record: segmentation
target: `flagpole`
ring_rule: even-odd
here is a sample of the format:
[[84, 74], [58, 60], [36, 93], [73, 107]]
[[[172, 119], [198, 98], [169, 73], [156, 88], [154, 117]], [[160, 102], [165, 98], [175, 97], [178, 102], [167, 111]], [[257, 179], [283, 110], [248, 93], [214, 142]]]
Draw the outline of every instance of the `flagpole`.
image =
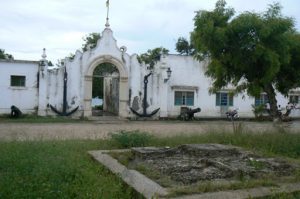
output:
[[108, 27], [110, 26], [109, 21], [109, 0], [106, 1], [107, 13], [106, 22], [105, 26]]

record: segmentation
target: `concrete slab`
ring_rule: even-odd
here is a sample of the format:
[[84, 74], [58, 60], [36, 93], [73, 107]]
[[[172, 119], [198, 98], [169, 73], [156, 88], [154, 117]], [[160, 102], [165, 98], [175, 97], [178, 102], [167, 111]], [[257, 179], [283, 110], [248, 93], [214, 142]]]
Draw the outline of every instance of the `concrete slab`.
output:
[[[101, 151], [89, 151], [88, 153], [93, 156], [94, 159], [98, 161], [105, 166], [114, 173], [118, 175], [130, 186], [147, 198], [154, 198], [166, 196], [168, 193], [166, 189], [162, 187], [158, 184], [142, 174], [134, 170], [130, 170], [128, 169], [124, 166], [120, 164], [117, 160], [106, 154], [109, 151], [103, 150]], [[128, 150], [113, 150], [110, 152], [123, 152], [128, 151]]]
[[231, 190], [227, 191], [223, 191], [210, 193], [198, 194], [173, 198], [174, 199], [245, 199], [261, 197], [269, 196], [274, 194], [283, 193], [291, 193], [295, 192], [300, 191], [300, 183], [292, 183], [290, 184], [282, 184], [278, 187], [261, 187], [249, 189], [236, 190], [232, 191]]
[[[142, 174], [137, 171], [128, 169], [123, 165], [118, 162], [118, 161], [107, 154], [109, 152], [127, 152], [131, 150], [129, 149], [127, 150], [109, 150], [91, 151], [87, 152], [96, 160], [105, 166], [114, 173], [118, 175], [130, 186], [147, 198], [166, 198], [168, 194], [168, 189], [162, 187], [158, 184]], [[287, 193], [300, 192], [300, 183], [285, 183], [283, 184], [279, 184], [275, 187], [260, 187], [248, 189], [234, 190], [223, 191], [207, 193], [196, 194], [184, 196], [176, 197], [172, 199], [242, 199], [251, 198], [262, 197], [284, 192]]]

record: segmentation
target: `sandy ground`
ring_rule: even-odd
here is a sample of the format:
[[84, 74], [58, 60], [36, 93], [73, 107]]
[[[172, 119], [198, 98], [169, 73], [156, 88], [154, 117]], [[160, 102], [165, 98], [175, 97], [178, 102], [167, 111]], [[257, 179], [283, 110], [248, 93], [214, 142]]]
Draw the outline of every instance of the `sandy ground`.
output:
[[[33, 140], [74, 139], [97, 139], [108, 138], [110, 133], [124, 130], [128, 131], [137, 130], [148, 132], [154, 135], [161, 136], [171, 136], [181, 134], [197, 134], [209, 132], [216, 130], [220, 131], [221, 130], [232, 132], [232, 123], [229, 121], [195, 121], [191, 122], [171, 121], [90, 121], [92, 122], [76, 123], [46, 123], [42, 124], [38, 123], [0, 123], [0, 140]], [[278, 124], [275, 125], [271, 122], [245, 122], [241, 121], [237, 123], [242, 125], [243, 129], [249, 129], [254, 132], [261, 132], [272, 129], [284, 128], [295, 133], [300, 132], [300, 121]]]

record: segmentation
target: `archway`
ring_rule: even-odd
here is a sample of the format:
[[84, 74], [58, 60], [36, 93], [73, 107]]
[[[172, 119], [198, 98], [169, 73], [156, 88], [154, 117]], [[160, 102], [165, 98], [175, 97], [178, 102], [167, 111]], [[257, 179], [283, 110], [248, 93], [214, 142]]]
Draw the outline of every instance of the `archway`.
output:
[[118, 116], [123, 117], [128, 117], [128, 102], [129, 98], [128, 94], [129, 90], [128, 83], [128, 72], [123, 62], [116, 58], [112, 56], [108, 55], [101, 55], [101, 56], [94, 58], [87, 66], [84, 78], [84, 86], [83, 93], [84, 91], [83, 108], [83, 116], [88, 117], [92, 116], [92, 92], [93, 78], [93, 74], [97, 66], [98, 66], [104, 63], [109, 63], [113, 65], [118, 69], [119, 75], [119, 85], [118, 89], [119, 89], [118, 95], [119, 93], [118, 102]]
[[101, 63], [94, 69], [92, 83], [92, 116], [104, 116], [119, 115], [119, 82], [120, 76], [117, 67], [110, 63]]

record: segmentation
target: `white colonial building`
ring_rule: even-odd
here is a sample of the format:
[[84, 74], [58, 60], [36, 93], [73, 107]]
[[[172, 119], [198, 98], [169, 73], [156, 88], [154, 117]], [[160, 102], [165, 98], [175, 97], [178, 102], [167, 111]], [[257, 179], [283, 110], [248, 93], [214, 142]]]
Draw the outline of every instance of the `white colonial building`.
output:
[[37, 61], [32, 61], [10, 60], [0, 60], [0, 89], [1, 93], [0, 102], [0, 114], [10, 113], [12, 105], [15, 105], [21, 109], [25, 113], [32, 113], [37, 112], [39, 103], [38, 101], [39, 97], [39, 91], [38, 86], [39, 62]]
[[[0, 88], [1, 92], [0, 105], [0, 114], [9, 114], [11, 105], [17, 106], [24, 113], [36, 113], [41, 116], [62, 114], [77, 117], [92, 117], [92, 90], [94, 69], [104, 63], [114, 64], [119, 73], [104, 77], [103, 108], [108, 111], [110, 110], [120, 117], [129, 118], [134, 118], [138, 117], [134, 112], [141, 114], [149, 114], [153, 111], [159, 109], [152, 117], [154, 118], [177, 117], [183, 107], [196, 108], [201, 107], [201, 111], [194, 116], [205, 118], [212, 117], [216, 118], [223, 117], [225, 112], [229, 109], [238, 108], [240, 117], [253, 117], [252, 104], [264, 104], [266, 99], [264, 93], [258, 100], [243, 94], [232, 96], [228, 93], [234, 88], [225, 89], [216, 94], [210, 94], [209, 89], [212, 81], [204, 75], [208, 63], [196, 61], [192, 56], [172, 55], [163, 55], [150, 71], [146, 65], [139, 63], [136, 54], [130, 55], [126, 52], [126, 47], [119, 47], [111, 29], [106, 26], [95, 48], [83, 52], [77, 51], [73, 60], [65, 59], [61, 66], [48, 66], [45, 51], [42, 60], [35, 62], [30, 61], [0, 60]], [[300, 92], [296, 90], [288, 97], [277, 94], [278, 103], [284, 108], [290, 98], [298, 104]], [[147, 75], [147, 110], [143, 109], [144, 87], [144, 79]], [[299, 110], [292, 110], [292, 117], [300, 117]], [[167, 71], [171, 72], [169, 77]]]

